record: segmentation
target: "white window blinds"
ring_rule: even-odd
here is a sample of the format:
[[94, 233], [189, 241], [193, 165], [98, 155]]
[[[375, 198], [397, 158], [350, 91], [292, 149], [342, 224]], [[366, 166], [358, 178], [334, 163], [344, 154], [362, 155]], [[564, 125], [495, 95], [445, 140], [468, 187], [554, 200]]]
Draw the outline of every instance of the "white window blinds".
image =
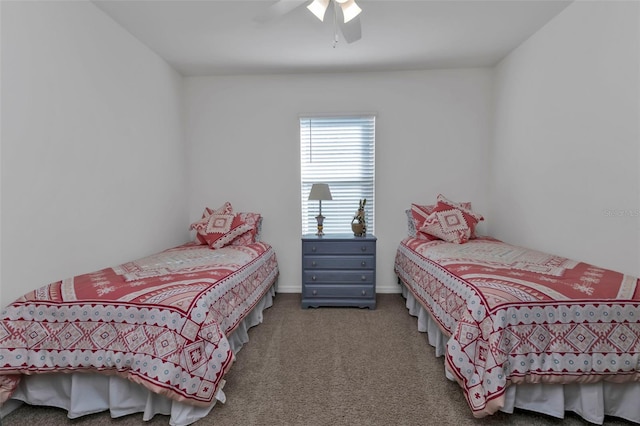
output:
[[365, 213], [368, 233], [373, 234], [375, 227], [374, 191], [375, 151], [375, 115], [359, 115], [357, 116], [306, 116], [300, 117], [302, 227], [302, 234], [314, 234], [317, 230], [318, 201], [308, 200], [310, 190], [313, 183], [328, 183], [333, 200], [322, 202], [322, 213], [324, 217], [324, 233], [351, 233], [351, 222], [359, 206], [359, 200], [366, 199]]

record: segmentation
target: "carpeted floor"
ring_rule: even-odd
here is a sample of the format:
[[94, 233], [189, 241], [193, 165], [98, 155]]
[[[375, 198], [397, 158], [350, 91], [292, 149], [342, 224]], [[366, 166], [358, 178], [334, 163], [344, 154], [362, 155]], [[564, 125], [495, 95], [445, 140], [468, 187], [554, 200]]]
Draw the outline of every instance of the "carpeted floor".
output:
[[[450, 425], [581, 425], [588, 424], [571, 413], [563, 420], [521, 411], [511, 415], [500, 413], [484, 419], [473, 419], [459, 386], [444, 377], [443, 358], [436, 358], [424, 335], [418, 332], [416, 319], [408, 314], [400, 294], [381, 294], [377, 296], [378, 309], [336, 308], [300, 309], [300, 294], [277, 294], [272, 307], [265, 311], [264, 322], [249, 331], [250, 341], [239, 353], [235, 364], [226, 378], [226, 404], [217, 404], [209, 416], [199, 421], [196, 425]], [[65, 425], [168, 425], [168, 416], [158, 416], [144, 423], [140, 414], [112, 420], [106, 412], [70, 421], [62, 409], [23, 406], [2, 420], [2, 426]], [[605, 425], [622, 425], [628, 423], [615, 419], [608, 419]]]

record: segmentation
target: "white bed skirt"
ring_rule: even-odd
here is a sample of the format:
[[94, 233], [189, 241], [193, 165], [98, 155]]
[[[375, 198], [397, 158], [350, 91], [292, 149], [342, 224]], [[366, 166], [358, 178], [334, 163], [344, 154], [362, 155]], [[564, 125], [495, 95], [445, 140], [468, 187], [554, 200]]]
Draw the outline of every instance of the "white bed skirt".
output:
[[[575, 412], [587, 421], [597, 424], [603, 424], [605, 415], [614, 416], [640, 424], [640, 383], [634, 382], [624, 383], [598, 382], [589, 384], [524, 384], [512, 385], [507, 388], [505, 396], [505, 406], [500, 410], [511, 414], [517, 408], [545, 414], [562, 419], [566, 411]], [[402, 294], [406, 299], [406, 304], [409, 314], [418, 318], [418, 331], [428, 333], [428, 343], [434, 347], [437, 358], [445, 355], [447, 339], [429, 313], [402, 283]], [[451, 380], [456, 380], [445, 368], [445, 375]]]
[[[67, 410], [69, 419], [109, 410], [112, 418], [142, 412], [143, 420], [147, 421], [157, 414], [168, 415], [170, 426], [183, 426], [188, 425], [206, 416], [213, 408], [216, 401], [225, 402], [224, 392], [220, 389], [212, 405], [208, 407], [198, 407], [175, 401], [149, 391], [145, 388], [121, 377], [86, 373], [76, 373], [72, 374], [47, 374], [24, 376], [12, 397], [0, 410], [0, 419], [24, 403], [34, 405], [58, 407]], [[248, 329], [263, 322], [263, 311], [272, 305], [276, 286], [272, 286], [254, 308], [228, 338], [233, 352], [237, 354], [245, 343], [249, 342]]]

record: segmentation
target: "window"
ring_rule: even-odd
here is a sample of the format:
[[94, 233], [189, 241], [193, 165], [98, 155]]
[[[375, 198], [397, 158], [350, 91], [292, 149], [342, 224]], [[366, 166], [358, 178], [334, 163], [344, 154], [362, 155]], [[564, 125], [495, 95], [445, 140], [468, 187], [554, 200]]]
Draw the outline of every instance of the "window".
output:
[[318, 201], [309, 201], [308, 196], [313, 183], [328, 183], [333, 200], [322, 202], [322, 211], [324, 218], [324, 233], [351, 233], [351, 222], [358, 208], [360, 199], [366, 199], [365, 213], [368, 233], [374, 233], [375, 221], [374, 208], [375, 130], [375, 115], [355, 115], [353, 116], [300, 116], [302, 234], [314, 234], [317, 229]]

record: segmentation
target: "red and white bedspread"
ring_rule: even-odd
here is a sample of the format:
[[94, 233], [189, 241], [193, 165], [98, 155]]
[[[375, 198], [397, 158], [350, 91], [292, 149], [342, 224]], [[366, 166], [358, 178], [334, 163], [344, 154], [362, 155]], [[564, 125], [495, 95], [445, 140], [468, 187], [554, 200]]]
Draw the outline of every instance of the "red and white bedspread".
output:
[[50, 284], [27, 294], [0, 312], [0, 403], [6, 401], [18, 385], [21, 375], [54, 372], [97, 372], [120, 375], [166, 397], [198, 406], [210, 406], [234, 358], [227, 337], [273, 284], [279, 272], [275, 252], [268, 244], [258, 242], [244, 246], [229, 246], [214, 250], [205, 245], [186, 244], [136, 261]]
[[559, 383], [607, 381], [619, 382], [640, 381], [640, 290], [637, 278], [583, 263], [511, 245], [489, 238], [478, 238], [463, 244], [407, 238], [400, 243], [395, 260], [395, 272], [436, 321], [449, 338], [445, 356], [446, 368], [458, 379], [475, 417], [482, 417], [503, 408], [506, 386], [517, 383]]

